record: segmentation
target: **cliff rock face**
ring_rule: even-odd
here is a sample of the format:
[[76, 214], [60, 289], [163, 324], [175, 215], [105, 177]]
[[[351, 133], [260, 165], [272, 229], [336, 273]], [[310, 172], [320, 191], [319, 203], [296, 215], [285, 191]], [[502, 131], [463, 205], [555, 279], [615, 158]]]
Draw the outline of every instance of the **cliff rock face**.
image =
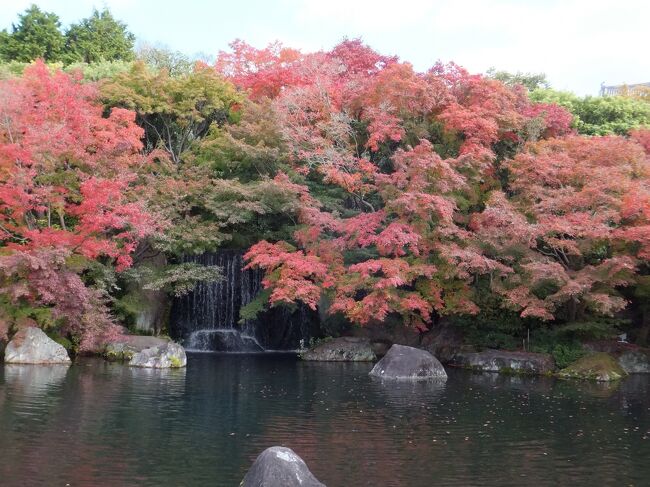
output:
[[[142, 289], [135, 285], [131, 285], [128, 291], [133, 293], [137, 299], [138, 305], [135, 320], [135, 329], [142, 331], [157, 334], [168, 324], [171, 305], [171, 301], [167, 293], [161, 290], [152, 290]], [[166, 256], [164, 254], [153, 251], [148, 243], [142, 243], [149, 250], [143, 252], [138, 265], [145, 265], [157, 269], [163, 269], [168, 263]]]
[[447, 375], [443, 366], [434, 356], [424, 350], [406, 346], [398, 345], [393, 345], [386, 354], [374, 367], [369, 374], [371, 376], [383, 379], [394, 380], [416, 381], [423, 380], [447, 380]]
[[257, 458], [239, 486], [244, 487], [327, 487], [316, 479], [302, 459], [291, 449], [277, 446], [273, 446], [263, 451]]
[[20, 330], [14, 335], [12, 339], [7, 345], [5, 351], [5, 363], [40, 364], [69, 364], [71, 361], [65, 348], [51, 339], [39, 328], [31, 327]]

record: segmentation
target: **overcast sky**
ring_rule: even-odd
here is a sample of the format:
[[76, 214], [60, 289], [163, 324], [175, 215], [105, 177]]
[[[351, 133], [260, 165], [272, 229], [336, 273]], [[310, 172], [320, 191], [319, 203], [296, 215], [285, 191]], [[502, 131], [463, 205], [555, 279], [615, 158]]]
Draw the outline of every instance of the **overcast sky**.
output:
[[317, 0], [36, 0], [0, 0], [0, 28], [10, 27], [20, 13], [32, 3], [58, 14], [65, 26], [90, 14], [93, 7], [109, 7], [115, 16], [126, 23], [140, 41], [162, 45], [191, 54], [201, 52], [213, 55], [238, 37], [259, 48], [274, 40], [305, 50], [329, 49], [344, 37], [359, 37], [383, 54], [395, 54], [424, 71], [437, 60], [454, 61], [474, 72], [483, 72], [492, 66], [510, 71], [545, 72], [555, 88], [570, 90], [580, 94], [597, 94], [601, 83], [612, 84], [650, 82], [650, 56], [648, 52], [650, 24], [650, 0]]

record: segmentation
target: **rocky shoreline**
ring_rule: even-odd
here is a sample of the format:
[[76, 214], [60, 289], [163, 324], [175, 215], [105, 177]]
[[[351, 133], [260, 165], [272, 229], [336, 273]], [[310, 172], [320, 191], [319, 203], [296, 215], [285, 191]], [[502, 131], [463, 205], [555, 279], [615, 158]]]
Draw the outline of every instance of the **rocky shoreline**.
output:
[[[434, 335], [428, 335], [415, 344], [405, 336], [399, 337], [403, 343], [392, 343], [388, 337], [368, 336], [347, 336], [322, 340], [299, 353], [301, 360], [315, 362], [375, 362], [390, 361], [408, 352], [410, 356], [417, 356], [422, 370], [413, 374], [428, 376], [423, 370], [438, 371], [432, 374], [442, 376], [443, 366], [462, 368], [480, 372], [520, 375], [554, 376], [561, 379], [581, 379], [602, 382], [617, 381], [629, 375], [650, 373], [650, 350], [626, 343], [611, 341], [592, 342], [584, 345], [585, 355], [565, 367], [559, 368], [550, 354], [525, 351], [491, 349], [477, 350], [462, 344], [453, 333], [443, 330]], [[184, 347], [168, 339], [150, 336], [124, 335], [100, 347], [96, 352], [107, 360], [126, 362], [129, 366], [155, 368], [178, 368], [187, 366], [187, 359]], [[71, 360], [66, 349], [37, 327], [27, 327], [16, 333], [5, 347], [4, 363], [41, 364], [70, 364]], [[433, 365], [426, 360], [436, 361]]]
[[[145, 336], [125, 335], [102, 346], [96, 353], [111, 361], [123, 361], [134, 367], [159, 368], [178, 368], [185, 367], [187, 363], [186, 353], [182, 346], [169, 340], [155, 337]], [[4, 353], [4, 362], [10, 364], [48, 365], [59, 364], [70, 365], [72, 361], [65, 347], [49, 337], [38, 327], [27, 327], [17, 332], [7, 344]]]
[[[446, 366], [467, 369], [478, 372], [497, 373], [511, 375], [554, 376], [561, 379], [580, 379], [604, 382], [620, 380], [630, 374], [650, 373], [650, 350], [633, 345], [619, 342], [593, 342], [584, 345], [586, 355], [580, 358], [567, 367], [559, 368], [550, 354], [524, 351], [515, 351], [492, 349], [476, 350], [449, 339], [450, 333], [441, 333], [438, 337], [443, 336], [445, 340], [425, 339], [413, 348], [428, 352]], [[302, 352], [301, 359], [308, 361], [339, 361], [362, 362], [375, 361], [386, 355], [388, 351], [403, 344], [391, 344], [389, 339], [375, 337], [371, 338], [355, 336], [327, 339]], [[408, 342], [407, 348], [411, 347], [414, 341], [403, 340]]]

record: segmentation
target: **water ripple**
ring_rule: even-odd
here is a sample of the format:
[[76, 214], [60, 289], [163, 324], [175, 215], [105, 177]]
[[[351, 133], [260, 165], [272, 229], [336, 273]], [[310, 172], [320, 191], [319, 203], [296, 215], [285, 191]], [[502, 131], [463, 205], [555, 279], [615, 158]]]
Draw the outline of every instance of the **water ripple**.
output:
[[305, 459], [314, 473], [330, 487], [344, 486], [519, 485], [642, 485], [650, 476], [650, 378], [636, 375], [617, 386], [609, 386], [451, 371], [447, 383], [386, 383], [369, 379], [370, 364], [304, 363], [286, 355], [189, 354], [187, 369], [163, 370], [142, 369], [90, 359], [66, 367], [0, 366], [0, 485], [89, 485], [150, 486], [203, 485], [236, 486], [260, 450], [272, 445], [288, 445]]

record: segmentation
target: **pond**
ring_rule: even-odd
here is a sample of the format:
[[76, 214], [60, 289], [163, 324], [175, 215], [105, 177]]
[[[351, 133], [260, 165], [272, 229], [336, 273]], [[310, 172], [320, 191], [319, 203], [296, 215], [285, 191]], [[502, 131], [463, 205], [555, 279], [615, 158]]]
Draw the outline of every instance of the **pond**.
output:
[[46, 485], [177, 486], [237, 486], [256, 456], [269, 445], [285, 445], [297, 451], [317, 477], [330, 487], [348, 486], [517, 485], [649, 485], [650, 475], [650, 378], [637, 375], [613, 386], [539, 378], [523, 378], [450, 370], [447, 384], [385, 384], [367, 377], [371, 364], [299, 362], [294, 356], [266, 354], [249, 355], [190, 353], [186, 370], [137, 369], [96, 359], [82, 359], [70, 367], [0, 365], [0, 484], [4, 486]]

